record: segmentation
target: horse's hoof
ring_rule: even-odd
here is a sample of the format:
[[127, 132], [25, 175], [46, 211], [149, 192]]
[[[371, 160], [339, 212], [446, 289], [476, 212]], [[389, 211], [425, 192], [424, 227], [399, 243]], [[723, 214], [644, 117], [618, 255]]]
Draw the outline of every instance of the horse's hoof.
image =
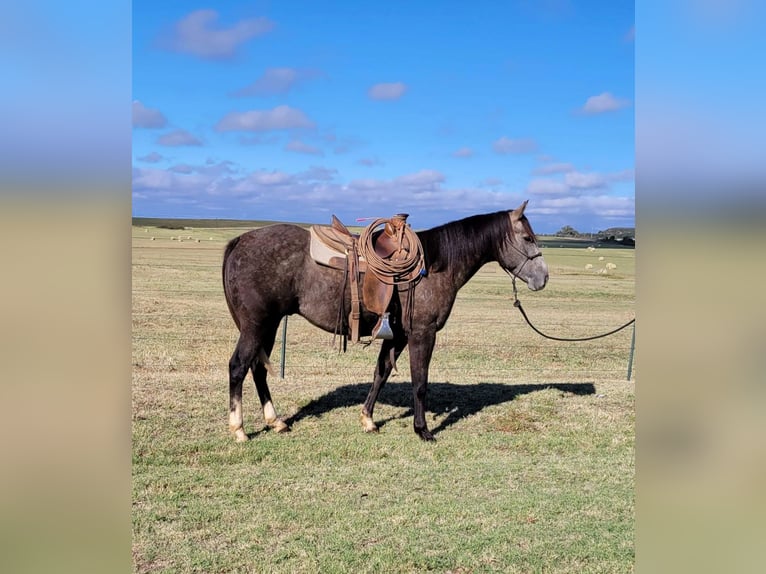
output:
[[427, 430], [424, 430], [420, 431], [416, 431], [422, 440], [429, 442], [435, 442], [435, 438], [431, 432]]
[[379, 432], [379, 429], [370, 416], [365, 415], [363, 412], [360, 416], [360, 420], [362, 424], [363, 428], [366, 433], [375, 433]]
[[234, 432], [235, 436], [235, 441], [239, 443], [246, 442], [250, 439], [249, 438], [242, 428], [240, 428]]
[[282, 433], [289, 432], [290, 428], [284, 421], [280, 419], [275, 419], [277, 420], [267, 423], [270, 428], [278, 433]]

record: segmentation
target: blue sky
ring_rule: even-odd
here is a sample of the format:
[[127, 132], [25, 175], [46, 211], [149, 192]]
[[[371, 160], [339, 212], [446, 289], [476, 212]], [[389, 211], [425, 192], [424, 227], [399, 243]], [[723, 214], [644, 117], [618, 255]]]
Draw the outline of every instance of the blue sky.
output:
[[347, 222], [406, 211], [414, 228], [425, 228], [473, 214], [512, 208], [529, 198], [528, 215], [537, 232], [553, 232], [568, 224], [584, 232], [635, 224], [634, 141], [634, 3], [558, 0], [447, 2], [223, 2], [216, 4], [133, 1], [133, 215], [138, 216], [255, 219], [324, 222], [334, 213]]

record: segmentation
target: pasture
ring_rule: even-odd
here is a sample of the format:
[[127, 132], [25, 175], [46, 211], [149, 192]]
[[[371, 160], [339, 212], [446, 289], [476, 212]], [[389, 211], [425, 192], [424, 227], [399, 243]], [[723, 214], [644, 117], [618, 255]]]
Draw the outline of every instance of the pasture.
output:
[[[399, 370], [383, 388], [374, 416], [381, 433], [365, 435], [358, 419], [369, 386], [379, 345], [350, 345], [344, 355], [331, 345], [333, 337], [294, 315], [288, 318], [285, 379], [269, 379], [275, 407], [293, 428], [289, 434], [266, 431], [251, 377], [244, 389], [245, 430], [253, 440], [237, 445], [228, 430], [228, 361], [238, 337], [221, 290], [221, 260], [226, 240], [247, 230], [234, 227], [171, 229], [134, 225], [132, 234], [133, 324], [132, 448], [133, 458], [133, 565], [136, 572], [454, 572], [631, 572], [634, 564], [634, 397], [636, 369], [630, 382], [625, 381], [632, 328], [597, 341], [568, 343], [545, 340], [528, 328], [513, 303], [510, 279], [495, 264], [485, 266], [460, 292], [448, 324], [439, 334], [430, 372], [427, 421], [438, 442], [425, 444], [412, 431], [412, 401], [407, 350], [398, 361]], [[588, 250], [582, 245], [550, 239], [542, 251], [551, 271], [548, 287], [534, 294], [520, 283], [519, 295], [530, 318], [542, 331], [566, 338], [606, 332], [634, 317], [635, 250], [618, 248]], [[282, 350], [278, 340], [271, 362], [278, 367]]]

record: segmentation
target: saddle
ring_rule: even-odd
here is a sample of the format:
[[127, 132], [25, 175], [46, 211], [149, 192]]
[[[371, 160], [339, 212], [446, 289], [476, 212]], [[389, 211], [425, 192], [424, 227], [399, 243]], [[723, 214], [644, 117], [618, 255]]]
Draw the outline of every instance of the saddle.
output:
[[[314, 225], [310, 227], [311, 242], [310, 251], [312, 258], [319, 264], [344, 271], [351, 294], [351, 311], [348, 319], [353, 343], [360, 341], [359, 328], [362, 303], [368, 311], [378, 315], [378, 321], [372, 331], [372, 339], [393, 339], [393, 333], [389, 321], [389, 307], [396, 286], [416, 282], [425, 272], [423, 252], [419, 239], [406, 222], [408, 214], [398, 214], [388, 219], [380, 218], [368, 225], [360, 235], [354, 234], [333, 214], [331, 225]], [[340, 304], [342, 310], [344, 304], [342, 295]]]

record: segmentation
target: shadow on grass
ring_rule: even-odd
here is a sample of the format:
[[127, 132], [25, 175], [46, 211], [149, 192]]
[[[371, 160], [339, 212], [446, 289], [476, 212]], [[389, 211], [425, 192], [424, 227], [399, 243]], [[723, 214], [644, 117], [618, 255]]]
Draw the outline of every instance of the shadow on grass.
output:
[[[463, 418], [479, 412], [486, 407], [512, 401], [518, 396], [547, 389], [553, 389], [576, 395], [590, 395], [595, 393], [594, 383], [568, 383], [522, 384], [481, 383], [470, 385], [461, 385], [445, 382], [432, 382], [428, 384], [427, 411], [436, 415], [447, 414], [431, 431], [436, 433], [454, 424]], [[342, 386], [312, 401], [284, 421], [291, 425], [307, 417], [318, 417], [335, 409], [362, 405], [371, 387], [371, 383], [359, 383]], [[381, 427], [390, 420], [413, 416], [413, 403], [412, 386], [410, 382], [388, 382], [382, 389], [377, 403], [398, 407], [409, 407], [406, 412], [397, 416], [382, 420], [375, 419], [376, 424]]]

